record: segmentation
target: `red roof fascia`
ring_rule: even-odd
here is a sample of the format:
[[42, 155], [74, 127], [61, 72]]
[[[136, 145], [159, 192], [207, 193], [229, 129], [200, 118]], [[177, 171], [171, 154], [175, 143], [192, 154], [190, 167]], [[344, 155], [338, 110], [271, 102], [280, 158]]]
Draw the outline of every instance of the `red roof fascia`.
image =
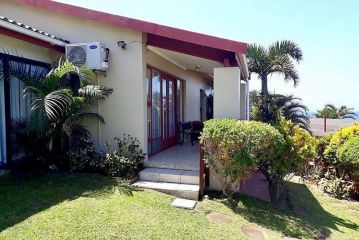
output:
[[194, 56], [212, 60], [214, 61], [223, 62], [225, 59], [229, 59], [235, 62], [235, 53], [219, 49], [216, 49], [191, 43], [185, 42], [178, 40], [151, 34], [147, 34], [147, 45], [148, 45], [165, 49]]
[[16, 0], [17, 2], [40, 8], [62, 13], [86, 19], [123, 27], [168, 38], [187, 42], [207, 47], [245, 54], [247, 53], [247, 44], [245, 43], [203, 34], [193, 32], [162, 25], [125, 17], [75, 6], [67, 4], [46, 0]]

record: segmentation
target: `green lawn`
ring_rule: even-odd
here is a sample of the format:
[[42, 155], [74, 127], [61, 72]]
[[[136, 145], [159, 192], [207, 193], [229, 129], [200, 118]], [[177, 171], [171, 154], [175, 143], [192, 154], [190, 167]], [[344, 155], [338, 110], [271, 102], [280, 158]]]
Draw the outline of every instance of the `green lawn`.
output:
[[[276, 209], [271, 205], [249, 197], [243, 196], [236, 202], [229, 205], [219, 199], [203, 200], [194, 211], [173, 208], [170, 204], [173, 197], [152, 191], [134, 189], [113, 179], [94, 175], [48, 175], [50, 176], [35, 179], [19, 180], [9, 176], [0, 177], [0, 239], [177, 239], [247, 239], [241, 232], [241, 227], [251, 225], [263, 230], [266, 234], [268, 239], [280, 239], [285, 235], [299, 238], [328, 237], [332, 239], [359, 239], [359, 203], [336, 200], [324, 195], [301, 184], [290, 183], [290, 191], [292, 198], [292, 210], [285, 211]], [[206, 215], [211, 212], [217, 212], [225, 214], [232, 220], [228, 223], [220, 224], [209, 221]]]

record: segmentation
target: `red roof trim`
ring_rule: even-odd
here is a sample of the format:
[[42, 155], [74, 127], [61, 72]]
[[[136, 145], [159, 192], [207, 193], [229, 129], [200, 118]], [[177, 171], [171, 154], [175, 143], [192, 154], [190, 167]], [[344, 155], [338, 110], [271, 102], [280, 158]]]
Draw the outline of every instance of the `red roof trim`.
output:
[[28, 42], [33, 44], [39, 46], [53, 50], [59, 52], [65, 52], [65, 51], [64, 47], [56, 46], [58, 45], [53, 45], [45, 41], [43, 41], [33, 37], [17, 32], [3, 27], [0, 27], [0, 35], [4, 35], [21, 40], [22, 41]]
[[245, 43], [235, 41], [189, 31], [152, 23], [135, 19], [120, 16], [103, 12], [101, 12], [84, 8], [47, 0], [16, 0], [17, 2], [40, 8], [63, 13], [74, 16], [118, 26], [124, 27], [138, 31], [178, 40], [187, 42], [203, 46], [234, 52], [245, 54], [247, 53], [247, 44]]
[[212, 48], [191, 43], [185, 42], [178, 40], [151, 34], [147, 34], [147, 45], [161, 48], [166, 49], [173, 51], [203, 58], [208, 59], [219, 62], [223, 62], [224, 59], [231, 59], [235, 63], [235, 53], [228, 51], [217, 49]]

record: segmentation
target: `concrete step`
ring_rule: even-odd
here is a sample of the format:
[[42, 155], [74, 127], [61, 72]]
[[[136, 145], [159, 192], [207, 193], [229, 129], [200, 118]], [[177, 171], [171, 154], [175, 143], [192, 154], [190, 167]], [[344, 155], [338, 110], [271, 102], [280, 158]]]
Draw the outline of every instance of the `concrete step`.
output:
[[133, 186], [138, 187], [156, 190], [165, 193], [173, 195], [177, 197], [194, 200], [198, 200], [199, 190], [199, 185], [187, 184], [171, 183], [167, 182], [149, 181], [139, 180], [133, 184]]
[[170, 161], [154, 159], [151, 159], [144, 161], [144, 167], [149, 168], [155, 168], [170, 169], [189, 170], [199, 170], [199, 161], [191, 161], [187, 160], [179, 161]]
[[140, 179], [140, 180], [149, 181], [163, 182], [174, 183], [189, 184], [198, 185], [199, 183], [199, 171], [185, 170], [176, 169], [156, 168], [146, 168], [139, 173]]

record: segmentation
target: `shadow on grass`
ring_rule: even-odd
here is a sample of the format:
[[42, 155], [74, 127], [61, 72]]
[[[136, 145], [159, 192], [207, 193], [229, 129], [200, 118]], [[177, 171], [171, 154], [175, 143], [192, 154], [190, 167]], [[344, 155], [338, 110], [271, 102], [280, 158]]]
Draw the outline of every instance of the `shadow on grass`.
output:
[[280, 232], [284, 235], [290, 237], [303, 238], [324, 239], [330, 236], [332, 230], [340, 231], [337, 226], [342, 226], [347, 228], [359, 230], [359, 225], [350, 221], [338, 217], [324, 210], [320, 204], [307, 187], [305, 184], [288, 183], [288, 186], [291, 204], [291, 209], [284, 210], [278, 208], [273, 205], [245, 195], [236, 196], [232, 202], [222, 201], [235, 212], [243, 217], [248, 221], [272, 230]]
[[133, 191], [140, 191], [126, 182], [115, 179], [94, 174], [49, 174], [48, 176], [33, 178], [24, 178], [20, 179], [12, 176], [6, 176], [0, 177], [0, 232], [22, 221], [35, 214], [45, 210], [66, 200], [74, 200], [80, 197], [96, 198], [100, 198], [108, 196], [114, 193], [122, 194], [132, 196]]

